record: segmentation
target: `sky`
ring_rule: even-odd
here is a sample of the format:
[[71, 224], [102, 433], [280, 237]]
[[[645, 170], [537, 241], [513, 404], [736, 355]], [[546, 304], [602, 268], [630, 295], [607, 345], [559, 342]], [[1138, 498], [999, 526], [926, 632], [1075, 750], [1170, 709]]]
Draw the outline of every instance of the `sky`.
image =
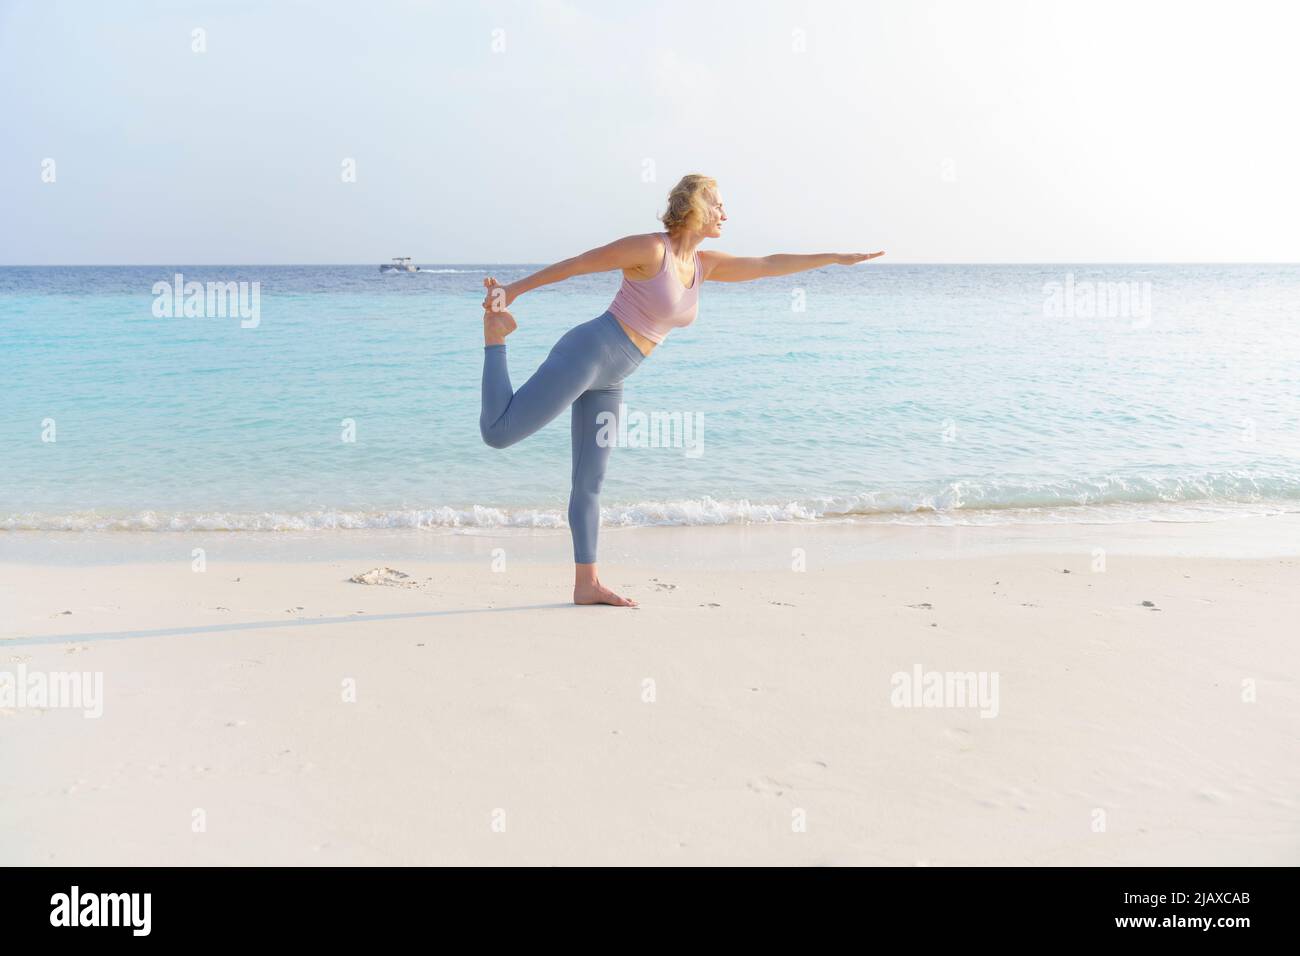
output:
[[668, 189], [686, 172], [717, 177], [730, 221], [717, 247], [733, 253], [886, 251], [893, 262], [1300, 262], [1300, 126], [1295, 99], [1300, 87], [1300, 3], [1071, 0], [926, 2], [700, 0], [483, 2], [228, 0], [0, 0], [0, 264], [376, 263], [403, 254], [423, 263], [547, 262], [629, 235], [656, 230]]

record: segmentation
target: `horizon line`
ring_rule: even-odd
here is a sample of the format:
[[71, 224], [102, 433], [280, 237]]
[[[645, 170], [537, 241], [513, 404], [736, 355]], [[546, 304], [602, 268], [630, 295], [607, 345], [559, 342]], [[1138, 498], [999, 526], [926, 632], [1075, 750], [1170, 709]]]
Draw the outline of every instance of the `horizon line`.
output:
[[[1161, 266], [1286, 265], [1300, 265], [1300, 260], [1041, 260], [1037, 261], [1003, 260], [951, 260], [943, 261], [921, 260], [893, 260], [873, 264], [873, 268], [896, 266], [1055, 266], [1063, 265], [1094, 266], [1133, 265]], [[147, 262], [91, 263], [85, 262], [67, 263], [0, 263], [0, 269], [17, 268], [170, 268], [178, 266], [217, 267], [354, 267], [378, 268], [375, 262], [337, 262], [179, 262], [165, 263]], [[428, 260], [417, 265], [451, 267], [507, 267], [546, 266], [554, 263], [548, 260], [510, 262], [501, 261], [444, 262]]]

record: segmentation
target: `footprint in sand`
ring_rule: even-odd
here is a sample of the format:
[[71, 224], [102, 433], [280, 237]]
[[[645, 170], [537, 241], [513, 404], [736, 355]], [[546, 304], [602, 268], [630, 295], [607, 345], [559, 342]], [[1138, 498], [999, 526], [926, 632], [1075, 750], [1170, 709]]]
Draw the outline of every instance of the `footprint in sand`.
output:
[[949, 739], [955, 746], [958, 752], [963, 753], [972, 751], [974, 749], [970, 731], [960, 727], [953, 727], [944, 729], [943, 735]]
[[671, 591], [677, 588], [676, 584], [661, 582], [656, 578], [652, 578], [651, 581], [657, 590], [664, 591]]
[[750, 791], [761, 795], [779, 797], [783, 795], [785, 791], [791, 789], [790, 785], [778, 781], [768, 776], [763, 776], [749, 780], [746, 784], [746, 788]]
[[787, 767], [782, 774], [784, 780], [768, 775], [751, 778], [746, 784], [746, 788], [752, 792], [766, 796], [779, 797], [798, 788], [821, 788], [825, 786], [825, 775], [828, 768], [828, 762], [818, 759], [800, 761]]

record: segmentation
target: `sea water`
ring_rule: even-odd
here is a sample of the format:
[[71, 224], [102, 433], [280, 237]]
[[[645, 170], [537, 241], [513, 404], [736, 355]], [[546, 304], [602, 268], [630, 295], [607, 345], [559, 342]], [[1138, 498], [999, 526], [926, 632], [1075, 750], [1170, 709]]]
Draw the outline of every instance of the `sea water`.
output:
[[[693, 435], [620, 436], [603, 491], [606, 526], [804, 521], [968, 523], [1207, 519], [1300, 510], [1300, 265], [897, 265], [876, 262], [742, 284], [706, 283], [695, 324], [672, 333], [625, 383], [626, 412], [646, 422], [690, 423]], [[491, 450], [478, 435], [483, 277], [509, 283], [535, 265], [426, 265], [416, 274], [381, 274], [375, 266], [0, 267], [0, 529], [294, 531], [349, 528], [563, 527], [570, 472], [568, 413], [511, 449]], [[526, 294], [511, 307], [520, 327], [508, 341], [512, 380], [518, 389], [564, 331], [605, 311], [618, 285], [616, 273], [584, 277]], [[237, 283], [257, 316], [182, 306], [185, 283]]]

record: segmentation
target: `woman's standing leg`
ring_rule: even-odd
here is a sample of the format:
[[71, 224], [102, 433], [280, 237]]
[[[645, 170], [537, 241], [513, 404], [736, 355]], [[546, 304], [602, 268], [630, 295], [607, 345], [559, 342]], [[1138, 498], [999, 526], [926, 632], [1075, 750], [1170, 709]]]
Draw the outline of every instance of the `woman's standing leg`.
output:
[[584, 391], [573, 404], [571, 429], [573, 465], [568, 515], [573, 541], [575, 568], [575, 604], [612, 604], [616, 606], [635, 606], [636, 602], [622, 597], [599, 584], [596, 572], [597, 546], [600, 521], [599, 497], [611, 453], [618, 434], [618, 418], [623, 395], [622, 384]]
[[568, 515], [573, 538], [575, 564], [595, 564], [600, 517], [599, 497], [617, 429], [619, 406], [622, 400], [622, 385], [606, 389], [592, 389], [584, 392], [573, 405], [571, 430], [573, 463]]

